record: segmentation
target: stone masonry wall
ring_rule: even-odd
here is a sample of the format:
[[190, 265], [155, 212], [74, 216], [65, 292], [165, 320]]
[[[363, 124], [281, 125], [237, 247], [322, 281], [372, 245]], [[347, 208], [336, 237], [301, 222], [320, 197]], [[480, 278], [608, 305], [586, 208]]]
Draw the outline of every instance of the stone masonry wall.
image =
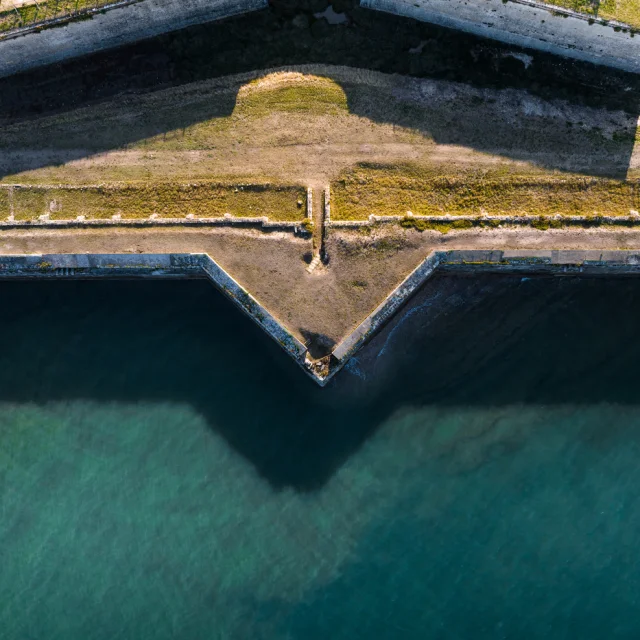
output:
[[542, 50], [555, 54], [613, 67], [640, 74], [640, 34], [636, 35], [624, 25], [593, 19], [533, 3], [498, 0], [361, 0], [361, 6], [436, 24], [515, 45]]
[[66, 59], [116, 47], [178, 29], [235, 15], [265, 8], [269, 0], [143, 0], [137, 3], [96, 14], [91, 18], [69, 22], [65, 25], [0, 40], [0, 78], [40, 66], [59, 62]]

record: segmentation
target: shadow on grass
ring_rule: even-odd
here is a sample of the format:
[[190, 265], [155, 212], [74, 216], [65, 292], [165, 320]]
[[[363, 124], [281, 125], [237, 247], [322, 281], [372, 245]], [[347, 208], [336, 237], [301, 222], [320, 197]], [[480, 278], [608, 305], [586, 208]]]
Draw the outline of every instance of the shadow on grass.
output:
[[265, 335], [206, 282], [0, 282], [4, 311], [0, 324], [0, 402], [44, 402], [83, 399], [101, 402], [163, 401], [188, 403], [202, 414], [212, 431], [224, 437], [275, 488], [291, 487], [302, 492], [318, 490], [388, 417], [406, 407], [541, 404], [639, 403], [640, 395], [635, 374], [640, 354], [636, 319], [640, 313], [640, 279], [530, 278], [491, 275], [476, 279], [438, 276], [427, 285], [325, 390], [318, 387]]
[[[36, 152], [12, 157], [0, 166], [0, 176], [78, 159], [155, 136], [183, 130], [202, 121], [229, 116], [235, 107], [235, 91], [220, 94], [217, 100], [196, 102], [186, 83], [241, 72], [291, 65], [322, 63], [368, 69], [411, 76], [452, 80], [484, 88], [520, 88], [547, 99], [561, 99], [577, 106], [578, 122], [570, 122], [554, 108], [517, 104], [517, 100], [496, 103], [475, 95], [465, 106], [453, 97], [449, 103], [418, 108], [410, 100], [391, 110], [377, 96], [377, 90], [343, 84], [350, 112], [377, 122], [409, 127], [440, 143], [461, 145], [482, 151], [497, 150], [507, 157], [534, 161], [547, 168], [566, 170], [566, 156], [582, 157], [585, 174], [624, 179], [628, 169], [640, 107], [640, 76], [535, 52], [530, 64], [510, 55], [524, 50], [420, 22], [363, 9], [350, 2], [340, 3], [349, 18], [349, 25], [330, 25], [312, 14], [317, 7], [305, 2], [276, 2], [266, 11], [180, 31], [109, 52], [0, 80], [0, 146], [11, 152], [17, 148], [6, 131], [4, 144], [1, 123], [31, 119], [31, 134], [27, 133], [24, 144]], [[103, 103], [102, 117], [108, 119], [130, 109], [130, 124], [115, 120], [116, 125], [101, 132], [80, 129], [76, 122], [51, 131], [39, 118], [50, 113], [65, 112], [118, 95], [116, 101]], [[150, 92], [167, 86], [184, 86], [185, 109], [137, 108], [134, 92]], [[591, 106], [607, 108], [596, 128], [581, 126], [579, 108]], [[56, 158], [54, 141], [67, 148], [62, 156]], [[609, 128], [619, 137], [612, 140]], [[305, 22], [293, 21], [303, 15]]]

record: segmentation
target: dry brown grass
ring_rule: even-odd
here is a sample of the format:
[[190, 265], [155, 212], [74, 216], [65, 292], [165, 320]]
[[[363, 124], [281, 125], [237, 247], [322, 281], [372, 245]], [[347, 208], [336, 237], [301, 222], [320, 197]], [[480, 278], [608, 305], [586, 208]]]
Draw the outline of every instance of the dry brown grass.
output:
[[[75, 219], [82, 214], [88, 219], [107, 219], [119, 214], [122, 218], [149, 218], [153, 213], [162, 218], [184, 218], [190, 214], [196, 217], [223, 217], [226, 213], [240, 217], [260, 217], [265, 216], [274, 221], [294, 221], [305, 218], [306, 192], [303, 187], [288, 185], [233, 185], [214, 183], [196, 183], [192, 184], [130, 184], [71, 187], [21, 186], [13, 188], [13, 209], [16, 220], [36, 219], [41, 215], [48, 213], [52, 219]], [[0, 217], [5, 218], [9, 215], [9, 188], [2, 188], [0, 192]]]
[[640, 0], [601, 0], [598, 15], [599, 17], [607, 19], [614, 19], [628, 24], [634, 27], [640, 27]]
[[545, 3], [569, 9], [590, 16], [602, 18], [609, 20], [614, 20], [625, 23], [633, 27], [640, 27], [640, 0], [599, 0], [558, 0], [541, 0]]
[[32, 2], [0, 3], [0, 33], [7, 32], [15, 29], [37, 25], [53, 19], [57, 19], [88, 11], [111, 3], [113, 0], [42, 0], [38, 2]]
[[630, 210], [640, 208], [638, 184], [634, 182], [561, 174], [521, 175], [496, 171], [486, 173], [480, 178], [477, 173], [453, 173], [449, 175], [436, 175], [432, 170], [409, 164], [381, 165], [362, 163], [340, 175], [332, 184], [332, 218], [338, 220], [365, 219], [370, 215], [405, 215], [409, 210], [415, 215], [546, 215], [629, 215]]

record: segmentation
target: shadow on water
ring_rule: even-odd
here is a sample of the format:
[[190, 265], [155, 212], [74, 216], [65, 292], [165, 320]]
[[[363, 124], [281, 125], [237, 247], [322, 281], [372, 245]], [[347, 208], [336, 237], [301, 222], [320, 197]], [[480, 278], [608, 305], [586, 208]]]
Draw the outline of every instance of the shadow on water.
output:
[[304, 338], [304, 342], [308, 349], [311, 356], [316, 359], [324, 357], [330, 354], [336, 345], [336, 342], [328, 336], [302, 328], [298, 329]]
[[640, 279], [521, 278], [501, 275], [472, 279], [440, 276], [429, 282], [410, 305], [325, 389], [320, 389], [255, 325], [205, 282], [0, 282], [3, 310], [0, 326], [0, 401], [41, 403], [85, 399], [101, 402], [166, 401], [191, 404], [205, 418], [212, 431], [222, 435], [274, 487], [310, 491], [320, 488], [387, 418], [404, 408], [420, 406], [472, 406], [617, 403], [636, 405], [640, 400], [636, 374], [640, 351], [636, 325], [640, 312]]
[[[579, 117], [568, 125], [564, 118], [536, 112], [525, 114], [520, 106], [479, 101], [471, 107], [484, 124], [480, 131], [474, 118], [460, 118], [455, 103], [444, 114], [407, 105], [405, 109], [389, 111], [376, 97], [344, 83], [350, 111], [375, 121], [413, 128], [440, 143], [461, 145], [488, 152], [498, 148], [507, 157], [527, 160], [532, 154], [550, 154], [536, 161], [547, 168], [566, 169], [564, 155], [583, 156], [585, 174], [624, 179], [633, 148], [640, 105], [640, 81], [639, 76], [536, 52], [530, 63], [510, 55], [524, 50], [416, 21], [363, 9], [350, 2], [343, 3], [349, 24], [329, 25], [325, 20], [313, 18], [317, 7], [305, 2], [276, 2], [266, 11], [172, 33], [121, 49], [0, 80], [0, 122], [35, 118], [54, 112], [67, 111], [114, 96], [161, 88], [241, 72], [290, 65], [319, 63], [341, 65], [419, 77], [452, 80], [480, 87], [525, 89], [544, 98], [565, 100], [575, 105], [603, 107], [611, 112], [596, 126], [603, 129], [626, 122], [628, 126], [608, 148], [595, 127], [584, 129]], [[236, 95], [229, 91], [215, 102], [205, 101], [200, 108], [134, 111], [135, 125], [111, 128], [104, 140], [94, 131], [78, 138], [77, 131], [56, 132], [56, 140], [76, 140], [76, 146], [68, 151], [65, 162], [172, 131], [179, 131], [199, 122], [232, 114]], [[13, 158], [0, 176], [56, 164], [50, 153], [21, 159]], [[59, 148], [42, 142], [48, 129], [34, 126], [34, 148]], [[116, 101], [108, 106], [117, 115], [122, 105]], [[529, 123], [529, 131], [519, 131], [521, 122]]]

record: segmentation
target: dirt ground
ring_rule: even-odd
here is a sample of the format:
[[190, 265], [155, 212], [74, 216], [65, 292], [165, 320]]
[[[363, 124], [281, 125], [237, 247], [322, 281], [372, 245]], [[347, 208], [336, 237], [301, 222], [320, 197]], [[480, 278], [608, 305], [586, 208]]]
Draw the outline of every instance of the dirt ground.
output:
[[[310, 184], [326, 183], [355, 162], [417, 162], [429, 168], [445, 167], [448, 174], [498, 166], [521, 174], [566, 171], [624, 179], [636, 177], [640, 166], [637, 139], [638, 114], [574, 104], [561, 100], [544, 100], [525, 91], [485, 89], [446, 81], [410, 78], [342, 67], [308, 65], [300, 67], [251, 73], [138, 95], [24, 122], [0, 121], [0, 177], [4, 183], [92, 184], [110, 181], [184, 180], [234, 176], [292, 181]], [[260, 76], [269, 88], [248, 101], [246, 88]], [[324, 89], [331, 100], [318, 107]]]

